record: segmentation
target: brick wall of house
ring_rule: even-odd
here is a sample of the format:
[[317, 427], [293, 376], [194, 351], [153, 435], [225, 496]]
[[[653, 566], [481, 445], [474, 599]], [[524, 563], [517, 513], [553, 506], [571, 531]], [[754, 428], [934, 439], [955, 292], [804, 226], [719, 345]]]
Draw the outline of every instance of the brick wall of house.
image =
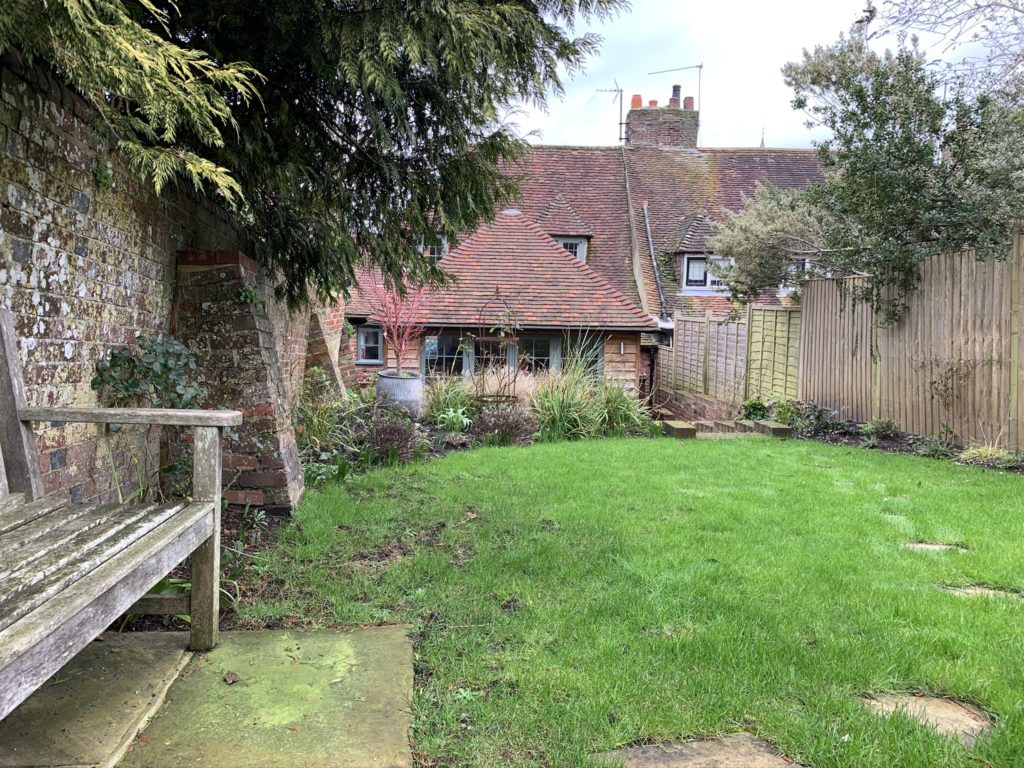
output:
[[[158, 199], [149, 185], [137, 179], [117, 154], [94, 130], [97, 118], [92, 109], [44, 69], [27, 67], [8, 53], [0, 57], [0, 302], [13, 311], [30, 403], [37, 405], [96, 406], [98, 401], [90, 386], [96, 362], [112, 347], [133, 343], [137, 334], [151, 335], [168, 330], [174, 291], [176, 250], [198, 242], [212, 248], [235, 248], [236, 232], [222, 211], [181, 191], [169, 190]], [[125, 494], [137, 487], [135, 457], [153, 457], [159, 446], [159, 430], [130, 430], [114, 435], [95, 425], [36, 425], [45, 490], [68, 493], [75, 499], [117, 495], [112, 489], [119, 481]]]
[[604, 357], [604, 375], [606, 380], [614, 381], [629, 389], [633, 389], [638, 386], [640, 369], [640, 334], [634, 333], [619, 333], [608, 335], [605, 340]]

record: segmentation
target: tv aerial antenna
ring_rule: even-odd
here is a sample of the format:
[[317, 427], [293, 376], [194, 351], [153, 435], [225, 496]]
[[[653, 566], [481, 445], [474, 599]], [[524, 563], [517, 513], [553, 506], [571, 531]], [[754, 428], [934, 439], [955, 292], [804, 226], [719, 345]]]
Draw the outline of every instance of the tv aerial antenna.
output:
[[696, 69], [698, 76], [697, 101], [696, 108], [699, 112], [701, 100], [701, 87], [702, 71], [705, 64], [701, 63], [700, 64], [673, 68], [651, 72], [648, 73], [649, 76]]
[[613, 98], [613, 102], [618, 100], [619, 108], [619, 122], [618, 139], [620, 143], [624, 140], [623, 131], [624, 124], [623, 111], [623, 90], [619, 85], [616, 78], [614, 82], [616, 88], [608, 89], [596, 89], [596, 92], [605, 93], [612, 93], [616, 94]]

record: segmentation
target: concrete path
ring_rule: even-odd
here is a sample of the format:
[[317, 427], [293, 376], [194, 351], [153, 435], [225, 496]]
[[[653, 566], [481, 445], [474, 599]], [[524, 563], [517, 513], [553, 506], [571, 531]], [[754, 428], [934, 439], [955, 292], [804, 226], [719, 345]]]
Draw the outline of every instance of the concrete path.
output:
[[[0, 724], [0, 751], [9, 762], [0, 762], [0, 768], [36, 768], [60, 766], [122, 766], [126, 768], [272, 768], [301, 765], [311, 768], [407, 768], [412, 762], [408, 738], [412, 689], [412, 651], [406, 627], [393, 626], [345, 632], [339, 630], [236, 632], [222, 634], [220, 645], [211, 653], [190, 655], [183, 652], [187, 637], [173, 633], [139, 633], [92, 644], [50, 683]], [[153, 720], [139, 730], [155, 709]]]

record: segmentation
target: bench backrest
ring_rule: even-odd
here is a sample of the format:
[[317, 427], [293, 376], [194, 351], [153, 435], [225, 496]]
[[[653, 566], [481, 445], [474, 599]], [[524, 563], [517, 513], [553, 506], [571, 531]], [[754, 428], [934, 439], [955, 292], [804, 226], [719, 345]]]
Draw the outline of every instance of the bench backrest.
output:
[[21, 492], [29, 499], [41, 498], [43, 494], [37, 447], [29, 424], [23, 423], [19, 417], [19, 411], [26, 406], [25, 392], [12, 315], [8, 310], [0, 308], [0, 496]]

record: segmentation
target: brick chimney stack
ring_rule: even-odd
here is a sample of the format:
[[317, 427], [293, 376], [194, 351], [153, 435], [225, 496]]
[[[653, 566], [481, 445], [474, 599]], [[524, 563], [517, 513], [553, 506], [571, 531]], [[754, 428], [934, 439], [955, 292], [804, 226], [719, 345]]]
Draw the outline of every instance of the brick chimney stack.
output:
[[694, 108], [694, 100], [692, 96], [687, 96], [680, 101], [681, 89], [680, 85], [674, 85], [667, 106], [659, 108], [657, 100], [649, 100], [647, 108], [643, 106], [643, 100], [640, 94], [633, 95], [626, 119], [625, 144], [695, 149], [699, 124], [699, 114]]

